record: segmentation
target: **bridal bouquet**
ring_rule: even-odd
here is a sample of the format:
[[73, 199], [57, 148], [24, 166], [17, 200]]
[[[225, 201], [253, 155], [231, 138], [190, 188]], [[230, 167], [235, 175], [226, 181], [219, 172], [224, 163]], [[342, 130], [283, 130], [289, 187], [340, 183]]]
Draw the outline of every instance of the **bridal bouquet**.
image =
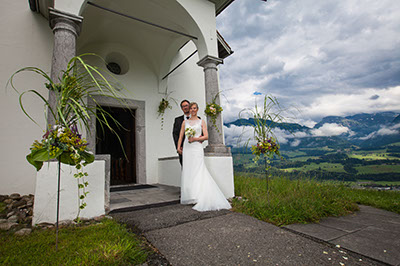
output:
[[196, 133], [196, 131], [191, 127], [189, 127], [185, 129], [185, 136], [189, 138], [190, 137], [194, 137]]

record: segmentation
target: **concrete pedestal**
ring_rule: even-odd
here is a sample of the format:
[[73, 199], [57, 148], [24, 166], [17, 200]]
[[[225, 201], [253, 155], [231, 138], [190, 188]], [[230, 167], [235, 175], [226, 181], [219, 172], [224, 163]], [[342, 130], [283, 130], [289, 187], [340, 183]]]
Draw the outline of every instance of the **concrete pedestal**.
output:
[[224, 194], [226, 198], [231, 198], [235, 196], [234, 191], [234, 182], [233, 165], [233, 161], [231, 156], [218, 156], [220, 157], [212, 156], [205, 156], [205, 163], [211, 175], [221, 190]]
[[[57, 194], [58, 162], [54, 161], [55, 162], [45, 163], [42, 168], [37, 174], [34, 205], [33, 225], [44, 222], [51, 223], [56, 223]], [[89, 174], [85, 179], [89, 184], [85, 190], [89, 192], [85, 199], [87, 205], [80, 213], [80, 218], [91, 218], [105, 214], [108, 207], [108, 189], [106, 183], [106, 161], [101, 160], [97, 160], [83, 169]], [[78, 187], [78, 181], [74, 176], [76, 169], [72, 166], [61, 164], [60, 199], [60, 211], [59, 220], [72, 220], [76, 218], [79, 210]]]

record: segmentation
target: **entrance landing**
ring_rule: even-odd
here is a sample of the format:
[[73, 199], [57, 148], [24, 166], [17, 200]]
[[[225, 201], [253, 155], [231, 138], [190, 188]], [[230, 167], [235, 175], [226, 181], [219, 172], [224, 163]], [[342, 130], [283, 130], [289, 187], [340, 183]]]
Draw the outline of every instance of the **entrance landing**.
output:
[[179, 204], [180, 188], [176, 187], [158, 184], [153, 184], [151, 185], [141, 185], [125, 186], [111, 187], [110, 198], [110, 212], [114, 213], [116, 212], [133, 211], [131, 210], [143, 209], [155, 206], [162, 206], [174, 204]]

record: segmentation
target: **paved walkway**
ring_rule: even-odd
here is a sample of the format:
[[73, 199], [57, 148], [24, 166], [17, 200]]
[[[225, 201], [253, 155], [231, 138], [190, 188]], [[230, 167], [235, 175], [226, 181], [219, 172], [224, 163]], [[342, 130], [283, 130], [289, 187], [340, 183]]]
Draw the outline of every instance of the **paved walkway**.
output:
[[282, 228], [258, 220], [249, 216], [229, 211], [205, 212], [192, 211], [191, 206], [175, 204], [161, 207], [144, 208], [123, 209], [124, 213], [114, 210], [112, 216], [116, 219], [129, 225], [137, 232], [142, 233], [165, 257], [172, 265], [341, 265], [400, 265], [400, 215], [361, 205], [361, 211], [345, 217], [324, 219], [319, 224], [299, 225], [292, 225]]
[[346, 249], [375, 259], [393, 265], [400, 265], [400, 215], [390, 212], [367, 206], [360, 206], [360, 211], [353, 214], [341, 217], [331, 217], [323, 219], [317, 224], [309, 224], [305, 225], [295, 224], [286, 226], [288, 229], [334, 245], [338, 245]]

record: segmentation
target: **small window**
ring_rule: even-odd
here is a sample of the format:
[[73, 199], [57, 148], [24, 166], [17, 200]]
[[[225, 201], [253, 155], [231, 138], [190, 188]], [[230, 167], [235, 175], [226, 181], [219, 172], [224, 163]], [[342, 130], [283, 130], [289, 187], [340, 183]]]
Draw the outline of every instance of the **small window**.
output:
[[108, 63], [106, 67], [107, 67], [108, 70], [114, 74], [119, 75], [121, 74], [121, 69], [120, 65], [114, 62], [109, 62], [111, 63]]

